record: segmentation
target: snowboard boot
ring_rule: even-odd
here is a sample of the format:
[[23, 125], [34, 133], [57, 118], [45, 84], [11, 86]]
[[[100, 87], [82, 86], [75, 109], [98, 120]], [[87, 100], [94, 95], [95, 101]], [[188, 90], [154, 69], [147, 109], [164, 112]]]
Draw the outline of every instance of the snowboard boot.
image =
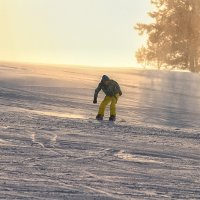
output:
[[116, 116], [115, 115], [111, 115], [109, 118], [109, 121], [115, 121], [116, 120]]
[[103, 116], [99, 114], [96, 116], [96, 120], [101, 121], [103, 120]]

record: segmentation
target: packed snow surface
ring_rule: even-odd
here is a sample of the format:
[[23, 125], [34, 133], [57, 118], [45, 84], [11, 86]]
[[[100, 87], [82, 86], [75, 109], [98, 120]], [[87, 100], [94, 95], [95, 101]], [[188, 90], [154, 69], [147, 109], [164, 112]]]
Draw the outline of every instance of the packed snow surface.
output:
[[[151, 70], [90, 68], [84, 67], [53, 67], [2, 63], [0, 69], [0, 199], [63, 199], [82, 200], [149, 199], [165, 200], [170, 199], [200, 199], [200, 76], [195, 74], [179, 72], [167, 72]], [[108, 123], [109, 108], [106, 113], [103, 123], [94, 121], [99, 104], [104, 97], [103, 93], [99, 94], [98, 105], [92, 104], [94, 91], [103, 73], [118, 81], [123, 93], [117, 104], [117, 121], [113, 123]]]

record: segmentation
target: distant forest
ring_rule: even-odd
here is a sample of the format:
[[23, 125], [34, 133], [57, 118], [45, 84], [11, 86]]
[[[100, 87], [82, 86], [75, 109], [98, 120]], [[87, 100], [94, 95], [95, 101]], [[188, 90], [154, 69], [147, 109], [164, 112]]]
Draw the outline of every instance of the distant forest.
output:
[[192, 72], [200, 72], [200, 0], [151, 0], [151, 3], [155, 6], [155, 10], [147, 14], [152, 18], [152, 23], [149, 24], [139, 23], [134, 28], [142, 35], [147, 34], [147, 40], [146, 44], [136, 51], [136, 55], [137, 61], [142, 64], [146, 66], [151, 65], [156, 65], [158, 69], [166, 68], [169, 69], [175, 69], [188, 70]]

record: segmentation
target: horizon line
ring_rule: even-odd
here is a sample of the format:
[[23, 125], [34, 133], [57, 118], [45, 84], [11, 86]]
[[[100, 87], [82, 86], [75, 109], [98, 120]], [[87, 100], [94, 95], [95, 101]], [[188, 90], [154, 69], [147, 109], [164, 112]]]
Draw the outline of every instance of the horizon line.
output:
[[125, 68], [123, 69], [132, 68], [136, 68], [141, 69], [144, 67], [136, 66], [120, 66], [114, 65], [116, 66], [112, 65], [114, 66], [108, 65], [101, 65], [79, 64], [62, 63], [54, 63], [40, 62], [24, 61], [14, 61], [0, 60], [0, 64], [17, 64], [32, 65], [30, 64], [38, 66], [39, 65], [46, 66], [50, 66], [54, 67], [59, 66], [68, 67], [72, 66], [70, 67], [77, 67], [98, 68]]

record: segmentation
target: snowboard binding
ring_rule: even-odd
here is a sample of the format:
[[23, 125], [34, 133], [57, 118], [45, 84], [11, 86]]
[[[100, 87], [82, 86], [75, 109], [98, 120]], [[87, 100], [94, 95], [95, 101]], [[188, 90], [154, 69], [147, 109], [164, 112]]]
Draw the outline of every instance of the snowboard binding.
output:
[[115, 115], [111, 115], [109, 118], [109, 121], [115, 121], [116, 120], [116, 116]]
[[96, 120], [101, 121], [103, 120], [103, 116], [99, 114], [96, 116]]

